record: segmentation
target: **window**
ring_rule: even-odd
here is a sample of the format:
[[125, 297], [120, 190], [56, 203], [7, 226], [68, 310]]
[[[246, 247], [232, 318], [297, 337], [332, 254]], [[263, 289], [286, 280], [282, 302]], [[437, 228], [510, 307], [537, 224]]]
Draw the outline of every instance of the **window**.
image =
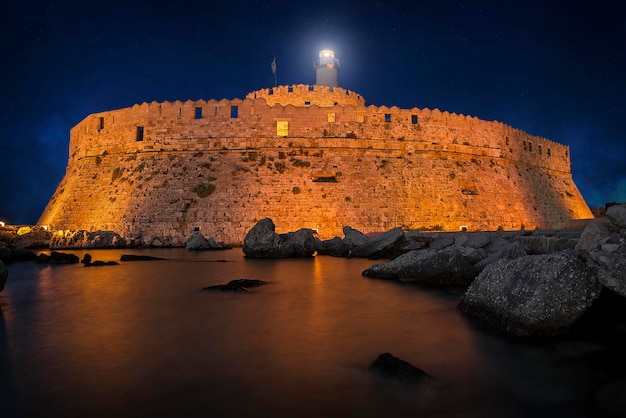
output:
[[364, 112], [362, 111], [357, 111], [356, 114], [356, 122], [363, 123], [364, 121]]
[[104, 129], [104, 117], [99, 117], [98, 130], [99, 131], [103, 129]]
[[528, 149], [531, 153], [533, 151], [532, 146], [532, 142], [529, 142], [528, 145]]
[[526, 151], [527, 149], [527, 145], [526, 141], [523, 141], [523, 150]]
[[386, 124], [387, 123], [391, 122], [391, 114], [385, 114], [384, 116]]
[[309, 85], [308, 87], [308, 91], [314, 91], [314, 87], [313, 85]]
[[230, 117], [233, 118], [238, 118], [238, 106], [231, 106], [231, 112]]
[[305, 105], [309, 105], [312, 103], [309, 101], [305, 101], [304, 103]]
[[551, 150], [549, 147], [547, 150], [547, 156], [550, 157], [551, 155]]
[[288, 92], [293, 92], [293, 86], [288, 86]]
[[416, 115], [411, 115], [411, 123], [413, 124], [417, 124], [418, 122], [418, 116]]
[[538, 151], [539, 155], [542, 155], [542, 147], [540, 144], [538, 147]]
[[274, 92], [273, 88], [270, 88], [269, 91], [269, 95], [273, 95], [274, 93]]
[[509, 138], [507, 137], [505, 137], [505, 142], [508, 147], [509, 144]]
[[144, 127], [142, 126], [137, 126], [136, 131], [136, 141], [143, 141], [144, 137]]
[[179, 108], [179, 117], [182, 117], [182, 108]]
[[202, 108], [200, 107], [196, 107], [195, 110], [195, 119], [201, 119], [202, 117]]
[[278, 121], [276, 122], [277, 132], [277, 136], [284, 137], [288, 136], [288, 121]]
[[328, 122], [331, 123], [335, 122], [335, 112], [328, 112], [327, 117]]

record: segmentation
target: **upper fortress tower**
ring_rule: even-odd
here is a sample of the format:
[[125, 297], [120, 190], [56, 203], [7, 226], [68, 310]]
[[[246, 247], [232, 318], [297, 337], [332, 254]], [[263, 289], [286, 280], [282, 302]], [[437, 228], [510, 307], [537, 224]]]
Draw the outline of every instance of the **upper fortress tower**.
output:
[[457, 231], [565, 228], [570, 220], [593, 217], [571, 177], [569, 147], [498, 122], [429, 109], [366, 106], [362, 95], [337, 86], [339, 63], [332, 50], [322, 50], [314, 64], [316, 85], [285, 85], [249, 92], [244, 99], [207, 100], [141, 103], [131, 107], [91, 114], [71, 129], [67, 171], [38, 222], [52, 230], [113, 230], [128, 239], [148, 245], [182, 246], [196, 226], [207, 235], [231, 244], [241, 244], [248, 230], [262, 217], [272, 217], [280, 233], [305, 227], [317, 230], [321, 240], [340, 235], [347, 224], [368, 234], [400, 226], [406, 229]]

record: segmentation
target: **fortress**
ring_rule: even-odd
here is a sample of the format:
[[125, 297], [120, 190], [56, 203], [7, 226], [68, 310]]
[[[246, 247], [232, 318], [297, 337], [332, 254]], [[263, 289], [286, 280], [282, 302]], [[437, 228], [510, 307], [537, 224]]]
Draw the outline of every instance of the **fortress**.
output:
[[248, 230], [261, 218], [272, 217], [280, 233], [305, 227], [316, 230], [321, 240], [340, 235], [346, 224], [367, 233], [382, 231], [398, 226], [408, 229], [456, 231], [564, 228], [570, 220], [594, 217], [571, 178], [569, 147], [499, 123], [430, 109], [366, 106], [363, 96], [336, 86], [339, 61], [326, 49], [315, 64], [317, 79], [316, 85], [287, 85], [250, 92], [244, 99], [151, 103], [89, 115], [70, 131], [69, 159], [66, 173], [38, 222], [52, 230], [113, 230], [129, 240], [140, 240], [145, 245], [183, 245], [196, 226], [206, 235], [230, 244], [241, 244]]

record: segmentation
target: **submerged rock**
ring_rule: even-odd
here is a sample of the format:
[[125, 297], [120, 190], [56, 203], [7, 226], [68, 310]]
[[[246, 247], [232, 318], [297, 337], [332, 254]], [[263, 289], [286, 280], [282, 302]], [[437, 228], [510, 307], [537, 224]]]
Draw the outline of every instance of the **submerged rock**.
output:
[[396, 357], [389, 353], [383, 353], [378, 356], [376, 360], [369, 365], [369, 370], [378, 376], [383, 378], [390, 379], [399, 383], [406, 384], [417, 384], [432, 379], [432, 378], [429, 374], [405, 361]]
[[74, 254], [52, 251], [49, 255], [42, 253], [37, 256], [36, 262], [42, 264], [46, 263], [55, 264], [74, 264], [79, 263], [79, 257]]
[[8, 276], [8, 272], [5, 267], [3, 262], [0, 259], [0, 292], [3, 290], [6, 284]]
[[496, 328], [517, 336], [547, 336], [567, 333], [600, 294], [601, 287], [594, 274], [572, 250], [552, 254], [525, 256], [509, 260], [504, 259], [487, 266], [469, 287], [459, 305], [461, 312]]
[[311, 257], [315, 252], [316, 245], [312, 230], [307, 228], [303, 228], [297, 231], [278, 235], [275, 231], [275, 226], [273, 222], [270, 218], [264, 218], [259, 221], [247, 234], [244, 240], [243, 252], [247, 257], [256, 258], [278, 258], [301, 257]]
[[249, 291], [249, 288], [256, 287], [267, 284], [267, 282], [261, 280], [255, 279], [238, 279], [230, 281], [226, 284], [215, 285], [203, 288], [202, 290], [207, 291], [226, 291], [241, 292], [245, 292]]
[[122, 254], [120, 258], [120, 261], [151, 261], [162, 260], [166, 260], [166, 258], [157, 257], [145, 255]]

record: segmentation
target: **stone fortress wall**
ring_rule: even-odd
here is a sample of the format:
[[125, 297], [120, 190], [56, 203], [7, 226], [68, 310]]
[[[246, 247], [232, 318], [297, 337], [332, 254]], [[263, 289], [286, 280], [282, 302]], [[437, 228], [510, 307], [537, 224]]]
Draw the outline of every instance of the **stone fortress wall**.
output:
[[151, 103], [89, 115], [71, 130], [67, 172], [38, 222], [55, 230], [114, 230], [129, 239], [140, 238], [145, 245], [182, 245], [196, 226], [206, 235], [233, 244], [241, 244], [247, 231], [262, 217], [272, 217], [279, 233], [304, 227], [315, 229], [323, 240], [340, 234], [346, 224], [368, 233], [398, 227], [427, 230], [472, 230], [564, 228], [569, 220], [593, 217], [571, 177], [568, 147], [500, 123], [428, 109], [367, 106], [359, 94], [338, 87], [294, 85], [250, 92], [244, 99]]

